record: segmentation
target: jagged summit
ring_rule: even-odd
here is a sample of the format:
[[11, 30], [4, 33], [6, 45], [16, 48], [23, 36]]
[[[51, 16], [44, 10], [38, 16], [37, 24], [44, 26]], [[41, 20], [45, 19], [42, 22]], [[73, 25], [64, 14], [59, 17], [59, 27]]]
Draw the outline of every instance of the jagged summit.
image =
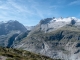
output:
[[[55, 18], [54, 16], [53, 18], [46, 18], [46, 19], [42, 19], [39, 24], [40, 25], [40, 28], [42, 31], [50, 32], [58, 29], [68, 24], [72, 24], [73, 25], [75, 24], [75, 25], [80, 25], [80, 19], [76, 18], [76, 17], [66, 17], [66, 18], [60, 17], [60, 18]], [[75, 23], [73, 24], [73, 23]]]
[[47, 19], [42, 19], [40, 22], [40, 24], [46, 24], [53, 20], [53, 18], [45, 18]]
[[71, 20], [75, 20], [76, 21], [80, 20], [80, 19], [79, 19], [75, 17], [70, 17], [64, 18], [62, 17], [58, 18], [52, 17], [54, 18], [49, 18], [43, 19], [39, 22], [42, 24], [50, 23], [55, 22], [71, 22]]
[[0, 22], [0, 28], [1, 32], [0, 30], [0, 35], [4, 35], [10, 32], [11, 31], [18, 31], [23, 32], [27, 31], [27, 30], [24, 25], [19, 22], [16, 20], [11, 20], [7, 21], [6, 22], [4, 21]]
[[69, 17], [65, 18], [59, 17], [61, 18], [56, 18], [52, 20], [56, 20], [56, 22], [62, 21], [65, 22], [69, 22], [74, 19], [75, 20], [79, 20], [75, 17]]
[[16, 20], [9, 20], [7, 21], [0, 21], [0, 24], [2, 24], [5, 23], [3, 24], [8, 23], [13, 23], [17, 22], [20, 23]]

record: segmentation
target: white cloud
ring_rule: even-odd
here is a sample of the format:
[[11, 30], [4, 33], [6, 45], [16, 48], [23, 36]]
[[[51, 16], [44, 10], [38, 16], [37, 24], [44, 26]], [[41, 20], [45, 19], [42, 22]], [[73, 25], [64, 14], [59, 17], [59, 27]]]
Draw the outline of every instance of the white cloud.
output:
[[[6, 4], [5, 4], [2, 6], [0, 6], [0, 9], [2, 9], [6, 10], [7, 12], [7, 16], [8, 14], [9, 16], [11, 12], [11, 14], [16, 14], [21, 13], [25, 15], [25, 14], [30, 16], [35, 15], [40, 16], [38, 17], [44, 18], [44, 15], [47, 13], [47, 15], [52, 13], [51, 9], [48, 8], [50, 8], [54, 8], [55, 9], [59, 7], [58, 5], [51, 6], [51, 7], [45, 8], [46, 5], [44, 4], [45, 5], [40, 4], [40, 2], [33, 0], [27, 0], [26, 2], [28, 1], [30, 3], [30, 7], [28, 4], [28, 6], [24, 4], [24, 5], [17, 4], [20, 3], [15, 1], [17, 0], [7, 0]], [[5, 12], [1, 12], [4, 14], [6, 14]], [[21, 1], [23, 0], [18, 0]], [[47, 10], [48, 12], [46, 12]], [[26, 3], [26, 4], [27, 4], [28, 3]], [[42, 8], [41, 9], [41, 7], [42, 7]], [[30, 10], [30, 8], [31, 8], [31, 9]], [[9, 11], [7, 11], [7, 10], [8, 10]], [[46, 11], [45, 12], [45, 10], [46, 10]], [[51, 11], [49, 11], [49, 10], [50, 10]]]
[[21, 12], [30, 14], [34, 14], [32, 11], [27, 8], [28, 7], [24, 5], [22, 6], [20, 5], [14, 1], [10, 0], [8, 0], [8, 3], [14, 7], [17, 11], [17, 12]]
[[[6, 4], [1, 4], [0, 7], [0, 14], [3, 16], [8, 17], [10, 18], [12, 16], [10, 15], [15, 15], [16, 16], [20, 14], [23, 15], [34, 15], [35, 13], [27, 8], [27, 6], [23, 5], [24, 6], [17, 4], [19, 3], [15, 2], [15, 0], [8, 0], [4, 3]], [[19, 18], [18, 16], [17, 18]], [[1, 1], [1, 3], [2, 3], [2, 2]], [[7, 16], [5, 16], [5, 15], [6, 15]], [[12, 19], [13, 19], [13, 18], [12, 17]], [[10, 17], [9, 17], [9, 16], [10, 16]]]
[[44, 18], [43, 14], [39, 9], [34, 6], [33, 8], [36, 10], [38, 16], [41, 16], [39, 17]]
[[70, 3], [68, 4], [71, 5], [80, 5], [80, 0], [76, 0]]
[[1, 5], [0, 8], [1, 9], [8, 9], [5, 5]]
[[[25, 22], [28, 22], [27, 20], [33, 21], [33, 20], [42, 19], [47, 17], [52, 17], [52, 16], [59, 16], [59, 13], [56, 11], [57, 9], [56, 8], [60, 8], [59, 5], [53, 5], [53, 6], [49, 5], [50, 3], [46, 2], [46, 4], [43, 4], [43, 2], [42, 1], [40, 2], [40, 1], [36, 1], [36, 0], [24, 0], [24, 1], [23, 0], [6, 0], [6, 1], [4, 1], [4, 4], [2, 4], [0, 5], [0, 13], [1, 15], [0, 15], [0, 20], [6, 20], [7, 19], [7, 20], [10, 20], [11, 19], [13, 20], [14, 19], [21, 21], [21, 20], [25, 20]], [[0, 3], [2, 3], [2, 1]], [[47, 5], [47, 4], [49, 4]], [[50, 1], [49, 1], [50, 2]], [[24, 3], [25, 3], [25, 4]], [[54, 8], [54, 9], [53, 8]], [[55, 9], [56, 9], [56, 10]], [[38, 20], [39, 21], [39, 20]], [[22, 21], [23, 22], [23, 21]]]

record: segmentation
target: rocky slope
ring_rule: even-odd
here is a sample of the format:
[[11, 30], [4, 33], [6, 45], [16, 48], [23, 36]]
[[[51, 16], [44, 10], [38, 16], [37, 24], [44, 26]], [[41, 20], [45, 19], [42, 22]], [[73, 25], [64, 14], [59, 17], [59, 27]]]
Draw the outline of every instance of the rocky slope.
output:
[[[74, 18], [65, 18], [67, 19], [63, 18], [64, 19], [60, 18], [59, 21], [57, 18], [57, 21], [54, 17], [54, 19], [50, 18], [46, 18], [48, 19], [43, 20], [37, 25], [36, 26], [28, 35], [28, 36], [24, 38], [20, 41], [21, 42], [13, 45], [16, 45], [12, 47], [17, 48], [18, 48], [34, 52], [42, 54], [50, 57], [53, 58], [69, 60], [79, 60], [80, 58], [80, 23], [79, 25], [80, 21], [78, 19]], [[69, 21], [66, 21], [67, 20]]]

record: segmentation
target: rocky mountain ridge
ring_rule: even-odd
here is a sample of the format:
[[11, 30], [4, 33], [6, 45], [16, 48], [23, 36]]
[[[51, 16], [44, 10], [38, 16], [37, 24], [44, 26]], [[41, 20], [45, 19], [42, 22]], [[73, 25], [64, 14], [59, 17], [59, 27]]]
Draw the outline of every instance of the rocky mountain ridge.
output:
[[55, 17], [51, 18], [47, 18], [40, 21], [39, 26], [40, 24], [40, 29], [46, 32], [50, 32], [54, 30], [56, 30], [66, 25], [66, 24], [70, 24], [71, 22], [71, 20], [75, 20], [76, 21], [76, 25], [80, 25], [79, 23], [80, 23], [80, 21], [79, 21], [80, 19], [75, 18], [75, 17], [61, 18], [63, 17], [59, 18], [53, 18]]
[[[42, 54], [48, 56], [52, 58], [58, 59], [71, 60], [79, 60], [80, 58], [79, 59], [80, 55], [80, 21], [79, 21], [80, 19], [78, 19], [74, 17], [62, 18], [63, 17], [59, 18], [56, 18], [52, 17], [54, 18], [49, 18], [43, 19], [39, 22], [40, 23], [36, 25], [32, 30], [24, 32], [20, 34], [14, 34], [10, 33], [6, 36], [9, 36], [10, 35], [9, 39], [5, 40], [3, 39], [8, 38], [8, 37], [3, 36], [5, 37], [1, 38], [3, 40], [0, 40], [2, 42], [2, 41], [6, 43], [2, 43], [0, 45], [3, 46], [3, 45], [9, 47], [15, 48], [22, 49], [37, 53]], [[8, 41], [7, 45], [6, 42], [6, 41]]]
[[[46, 19], [45, 19], [41, 21], [40, 22], [38, 25], [37, 24], [33, 30], [31, 30], [31, 31], [28, 35], [28, 36], [21, 40], [22, 41], [18, 44], [15, 44], [17, 45], [13, 47], [15, 48], [19, 48], [30, 51], [42, 54], [48, 56], [52, 58], [58, 58], [66, 60], [79, 60], [80, 58], [79, 59], [80, 54], [79, 49], [80, 51], [80, 45], [79, 47], [80, 40], [79, 41], [80, 35], [80, 26], [79, 22], [80, 23], [79, 19], [67, 18], [62, 20], [54, 21], [56, 19], [54, 17], [54, 20], [52, 18], [48, 18]], [[69, 19], [67, 23], [67, 21], [64, 20], [66, 20]], [[77, 45], [78, 47], [76, 47]]]

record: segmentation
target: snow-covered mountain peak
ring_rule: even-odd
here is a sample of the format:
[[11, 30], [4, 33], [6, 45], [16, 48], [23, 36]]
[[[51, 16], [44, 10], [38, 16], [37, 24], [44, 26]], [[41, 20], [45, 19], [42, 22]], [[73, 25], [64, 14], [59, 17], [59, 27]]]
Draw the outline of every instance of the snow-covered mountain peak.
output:
[[8, 20], [10, 21], [6, 21], [9, 22], [15, 22], [17, 20]]
[[55, 18], [51, 21], [55, 21], [54, 20], [57, 22], [61, 22], [59, 21], [64, 22], [71, 22], [71, 20], [73, 20], [77, 21], [78, 19], [75, 17], [69, 17], [65, 18], [59, 17], [61, 18]]
[[[9, 20], [7, 21], [0, 21], [0, 24], [7, 23], [15, 22], [17, 20]], [[19, 21], [17, 21], [17, 22], [18, 22]]]
[[0, 21], [0, 24], [7, 23], [7, 21]]
[[79, 19], [75, 17], [69, 17], [65, 18], [59, 17], [61, 18], [50, 18], [44, 19], [40, 21], [40, 29], [47, 32], [47, 31], [50, 32], [58, 29], [68, 24], [75, 23], [75, 25], [80, 25], [80, 19]]
[[50, 18], [42, 19], [40, 22], [40, 24], [48, 24], [58, 22], [62, 22], [69, 23], [73, 20], [77, 21], [75, 22], [80, 22], [80, 19], [79, 19], [75, 17], [68, 17], [64, 18], [62, 17], [58, 18], [52, 17], [54, 18]]

